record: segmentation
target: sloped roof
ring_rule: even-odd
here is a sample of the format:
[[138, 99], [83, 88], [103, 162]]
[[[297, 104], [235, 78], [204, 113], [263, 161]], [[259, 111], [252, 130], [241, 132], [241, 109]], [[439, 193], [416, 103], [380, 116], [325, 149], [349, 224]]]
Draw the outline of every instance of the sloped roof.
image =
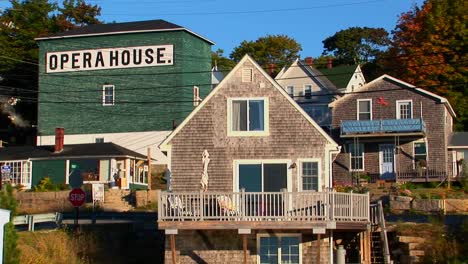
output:
[[341, 88], [346, 88], [349, 82], [353, 75], [356, 71], [358, 65], [338, 65], [340, 66], [333, 67], [329, 69], [330, 68], [324, 68], [318, 69], [322, 74], [323, 75], [334, 84], [336, 88], [340, 89]]
[[142, 159], [146, 159], [146, 156], [113, 143], [92, 143], [90, 144], [78, 144], [64, 145], [64, 150], [58, 153], [54, 153], [54, 146], [17, 146], [4, 148], [0, 148], [0, 160], [10, 160], [43, 159], [77, 158], [87, 158], [98, 157], [102, 158], [107, 157], [109, 158], [114, 157], [133, 157]]
[[314, 128], [318, 130], [321, 135], [332, 145], [339, 148], [338, 144], [305, 112], [303, 108], [296, 103], [277, 82], [260, 67], [255, 60], [252, 59], [249, 55], [245, 55], [229, 73], [208, 95], [184, 120], [159, 146], [163, 150], [167, 150], [170, 144], [170, 142], [179, 132], [195, 115], [224, 85], [239, 68], [247, 61], [251, 62], [258, 71], [268, 80], [272, 83], [274, 88], [275, 88], [295, 107]]
[[453, 132], [451, 135], [449, 142], [449, 147], [457, 148], [468, 148], [468, 132]]
[[93, 36], [106, 35], [123, 34], [132, 33], [151, 32], [164, 31], [177, 31], [181, 30], [186, 31], [195, 36], [213, 45], [216, 44], [215, 43], [183, 27], [161, 19], [157, 20], [140, 21], [118, 23], [98, 24], [90, 25], [79, 28], [74, 29], [67, 31], [60, 32], [41, 37], [35, 39], [40, 40], [55, 39], [77, 37]]
[[[443, 103], [449, 112], [453, 117], [457, 117], [452, 107], [447, 99], [443, 97], [418, 87], [386, 74], [385, 74], [370, 82], [359, 88], [358, 92], [364, 92], [368, 90], [376, 83], [380, 81], [387, 81], [395, 83], [399, 85], [408, 89], [411, 89], [416, 92], [422, 94], [426, 95], [431, 98], [440, 103]], [[348, 98], [353, 93], [349, 93], [345, 95], [330, 103], [329, 106], [332, 107], [343, 100]]]

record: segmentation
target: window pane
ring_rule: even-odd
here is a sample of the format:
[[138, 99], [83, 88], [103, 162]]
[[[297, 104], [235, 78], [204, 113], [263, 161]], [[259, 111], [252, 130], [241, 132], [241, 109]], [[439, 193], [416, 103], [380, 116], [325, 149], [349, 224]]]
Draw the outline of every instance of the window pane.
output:
[[299, 238], [297, 237], [282, 237], [281, 240], [281, 262], [282, 264], [286, 263], [291, 264], [298, 264], [299, 262]]
[[278, 263], [278, 238], [276, 237], [261, 237], [260, 240], [260, 263], [265, 264], [274, 264]]
[[371, 116], [370, 113], [360, 113], [359, 116], [359, 120], [371, 120]]
[[412, 109], [411, 102], [404, 102], [399, 104], [400, 110], [399, 108], [400, 114], [400, 119], [410, 119], [412, 114], [411, 113]]
[[370, 101], [359, 101], [359, 112], [370, 112]]
[[264, 164], [264, 169], [263, 167], [264, 175], [264, 192], [278, 192], [282, 190], [280, 189], [284, 189], [287, 188], [287, 164]]
[[250, 192], [261, 192], [262, 190], [262, 169], [261, 164], [243, 164], [239, 165], [239, 189], [245, 188], [245, 191]]
[[363, 160], [364, 162], [363, 156], [364, 150], [364, 146], [363, 144], [359, 144], [355, 145], [356, 144], [350, 144], [349, 146], [349, 150], [351, 158], [350, 159], [351, 165], [351, 169], [354, 170], [362, 170], [364, 167]]
[[288, 94], [292, 97], [294, 96], [294, 86], [288, 86], [287, 89]]
[[302, 189], [305, 190], [314, 190], [318, 191], [318, 163], [316, 162], [306, 162], [302, 163]]
[[426, 152], [426, 144], [422, 142], [423, 143], [414, 143], [414, 153], [417, 154], [424, 154], [425, 156]]
[[249, 127], [249, 131], [263, 131], [264, 129], [264, 101], [262, 100], [253, 100], [249, 101], [249, 116], [250, 122]]
[[247, 102], [245, 101], [233, 101], [232, 104], [232, 130], [235, 131], [247, 131]]

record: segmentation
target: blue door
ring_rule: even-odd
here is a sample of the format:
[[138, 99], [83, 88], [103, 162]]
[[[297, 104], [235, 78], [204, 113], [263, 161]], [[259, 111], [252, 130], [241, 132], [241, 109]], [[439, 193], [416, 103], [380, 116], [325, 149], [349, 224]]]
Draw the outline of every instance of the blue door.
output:
[[394, 179], [395, 175], [394, 170], [394, 145], [392, 144], [383, 144], [379, 146], [380, 150], [380, 164], [381, 178], [384, 179]]

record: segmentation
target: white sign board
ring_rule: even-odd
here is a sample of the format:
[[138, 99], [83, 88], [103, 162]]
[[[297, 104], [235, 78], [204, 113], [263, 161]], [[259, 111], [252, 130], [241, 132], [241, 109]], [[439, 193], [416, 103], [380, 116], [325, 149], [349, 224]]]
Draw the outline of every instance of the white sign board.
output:
[[4, 180], [6, 181], [10, 179], [11, 167], [10, 165], [4, 164], [6, 165], [2, 165], [0, 170], [1, 174], [1, 178], [0, 180]]
[[150, 46], [122, 47], [100, 49], [78, 50], [58, 52], [50, 52], [46, 53], [46, 73], [53, 73], [79, 71], [101, 70], [108, 69], [131, 68], [156, 66], [173, 65], [173, 45], [154, 45]]
[[92, 186], [92, 193], [93, 201], [97, 201], [104, 202], [104, 184], [100, 183], [93, 183]]

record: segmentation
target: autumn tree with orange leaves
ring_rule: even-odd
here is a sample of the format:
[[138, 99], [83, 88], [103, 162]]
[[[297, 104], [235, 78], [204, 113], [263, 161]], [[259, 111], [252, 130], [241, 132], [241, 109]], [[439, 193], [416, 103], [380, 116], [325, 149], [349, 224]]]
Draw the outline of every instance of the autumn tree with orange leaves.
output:
[[468, 1], [462, 0], [426, 0], [421, 7], [415, 6], [408, 12], [402, 14], [394, 31], [392, 43], [386, 55], [380, 58], [386, 72], [410, 83], [447, 98], [454, 108], [457, 115], [455, 126], [455, 130], [468, 130], [468, 88], [467, 83], [468, 79], [467, 68], [468, 63], [467, 32]]

